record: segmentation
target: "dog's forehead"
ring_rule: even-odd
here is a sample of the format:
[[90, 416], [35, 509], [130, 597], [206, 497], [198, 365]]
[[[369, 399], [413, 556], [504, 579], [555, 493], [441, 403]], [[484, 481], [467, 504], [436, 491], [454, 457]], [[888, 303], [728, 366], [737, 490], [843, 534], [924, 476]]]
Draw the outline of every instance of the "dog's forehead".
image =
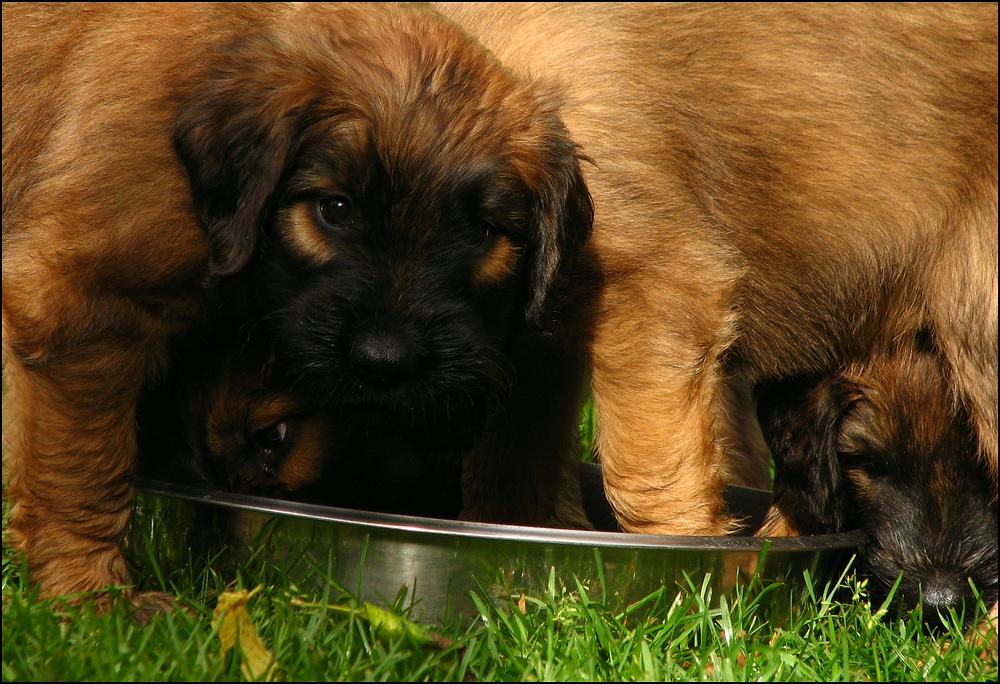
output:
[[476, 213], [498, 213], [515, 220], [528, 212], [528, 189], [504, 151], [490, 151], [471, 144], [462, 149], [458, 142], [449, 150], [423, 140], [419, 142], [407, 139], [406, 132], [380, 126], [378, 122], [355, 120], [346, 125], [337, 125], [327, 129], [302, 149], [297, 167], [285, 190], [288, 195], [342, 194], [384, 210], [409, 208], [419, 212], [461, 210]]
[[847, 442], [868, 443], [886, 458], [897, 462], [909, 472], [923, 472], [927, 476], [941, 462], [952, 464], [972, 458], [976, 448], [967, 414], [949, 393], [941, 361], [932, 353], [904, 349], [888, 354], [879, 354], [845, 373], [847, 384], [855, 388], [862, 400], [849, 411], [841, 428], [841, 439]]
[[531, 203], [528, 181], [518, 170], [517, 152], [502, 131], [490, 131], [488, 124], [482, 124], [479, 131], [465, 131], [449, 125], [447, 120], [417, 108], [414, 116], [402, 116], [398, 113], [377, 113], [365, 116], [336, 114], [318, 122], [300, 151], [297, 169], [285, 188], [286, 196], [345, 195], [373, 214], [415, 220], [462, 216], [503, 223], [515, 232], [528, 228]]
[[281, 31], [279, 51], [290, 51], [292, 64], [308, 65], [302, 84], [317, 88], [310, 97], [308, 118], [324, 137], [350, 142], [355, 155], [376, 153], [378, 161], [400, 176], [423, 172], [460, 169], [467, 176], [504, 158], [521, 168], [537, 163], [562, 133], [556, 99], [534, 82], [520, 78], [498, 62], [495, 56], [455, 24], [430, 11], [377, 8], [303, 8], [301, 21]]
[[527, 134], [527, 124], [512, 125], [507, 112], [514, 105], [502, 103], [485, 106], [459, 99], [450, 103], [430, 89], [409, 84], [415, 91], [407, 93], [374, 93], [367, 112], [353, 112], [345, 117], [340, 114], [327, 118], [329, 137], [319, 143], [333, 154], [352, 155], [348, 165], [383, 169], [390, 178], [401, 180], [440, 182], [446, 179], [460, 178], [503, 182], [505, 173], [513, 175], [512, 169], [533, 145]]

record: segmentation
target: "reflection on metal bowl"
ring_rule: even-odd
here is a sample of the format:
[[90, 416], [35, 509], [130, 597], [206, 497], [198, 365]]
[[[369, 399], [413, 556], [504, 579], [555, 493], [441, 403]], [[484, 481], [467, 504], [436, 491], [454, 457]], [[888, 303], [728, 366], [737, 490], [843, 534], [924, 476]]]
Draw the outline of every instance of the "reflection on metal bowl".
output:
[[[267, 563], [277, 564], [296, 582], [331, 580], [359, 599], [390, 604], [405, 585], [412, 617], [426, 622], [459, 620], [479, 614], [468, 594], [477, 591], [493, 600], [521, 594], [537, 595], [545, 588], [552, 568], [571, 587], [576, 577], [594, 598], [606, 594], [611, 606], [625, 607], [664, 587], [675, 592], [709, 583], [714, 601], [755, 575], [765, 583], [779, 582], [779, 590], [769, 591], [767, 600], [785, 610], [803, 588], [803, 571], [820, 580], [840, 571], [866, 538], [861, 532], [796, 538], [662, 536], [510, 526], [402, 516], [310, 505], [192, 488], [140, 479], [130, 542], [134, 547], [154, 537], [167, 537], [168, 563], [185, 564], [192, 557], [212, 558], [213, 568], [225, 577], [235, 577], [236, 567], [253, 556]], [[730, 510], [736, 513], [754, 497], [729, 497]]]

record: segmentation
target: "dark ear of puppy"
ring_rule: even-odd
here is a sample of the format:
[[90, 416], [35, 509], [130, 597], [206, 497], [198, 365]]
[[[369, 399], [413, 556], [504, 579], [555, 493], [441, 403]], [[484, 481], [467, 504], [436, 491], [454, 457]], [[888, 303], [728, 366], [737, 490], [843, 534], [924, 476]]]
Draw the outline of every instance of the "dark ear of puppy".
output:
[[196, 209], [207, 228], [210, 241], [209, 276], [224, 276], [237, 272], [249, 262], [257, 245], [261, 219], [285, 168], [300, 123], [298, 115], [304, 110], [293, 92], [282, 92], [275, 84], [295, 82], [286, 73], [295, 67], [291, 64], [279, 65], [281, 53], [266, 37], [255, 36], [228, 47], [219, 62], [198, 87], [181, 103], [174, 131], [174, 144], [177, 155], [188, 176]]
[[552, 134], [548, 144], [551, 161], [550, 172], [535, 190], [537, 221], [527, 313], [527, 320], [535, 329], [546, 330], [556, 313], [547, 306], [551, 289], [572, 271], [582, 248], [590, 236], [593, 224], [594, 210], [592, 199], [582, 174], [577, 148], [559, 123], [558, 130]]
[[848, 399], [846, 389], [837, 374], [822, 379], [804, 378], [767, 384], [757, 390], [758, 417], [763, 435], [773, 454], [775, 463], [775, 504], [783, 514], [791, 519], [799, 532], [805, 534], [820, 534], [842, 531], [846, 514], [842, 488], [844, 484], [837, 453], [839, 427]]

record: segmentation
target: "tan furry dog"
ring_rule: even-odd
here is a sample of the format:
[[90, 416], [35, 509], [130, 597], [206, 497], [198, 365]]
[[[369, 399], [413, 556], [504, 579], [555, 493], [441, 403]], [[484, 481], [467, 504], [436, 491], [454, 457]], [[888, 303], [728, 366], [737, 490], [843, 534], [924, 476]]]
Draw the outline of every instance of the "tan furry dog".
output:
[[928, 328], [944, 356], [953, 399], [966, 406], [978, 439], [978, 452], [996, 478], [997, 455], [997, 5], [991, 4], [936, 6], [843, 4], [482, 5], [440, 5], [514, 70], [560, 82], [568, 93], [561, 114], [575, 141], [594, 163], [583, 168], [595, 205], [595, 229], [587, 251], [599, 262], [605, 285], [591, 326], [589, 357], [606, 491], [625, 529], [640, 532], [718, 533], [728, 529], [716, 495], [726, 477], [723, 453], [739, 434], [750, 408], [731, 410], [729, 378], [743, 373], [751, 382], [833, 368], [884, 341]]
[[[315, 402], [344, 409], [369, 433], [399, 435], [422, 451], [465, 454], [464, 517], [502, 522], [544, 523], [558, 505], [556, 488], [563, 454], [569, 454], [583, 386], [573, 364], [541, 329], [552, 315], [550, 302], [590, 232], [592, 211], [574, 144], [558, 118], [558, 96], [531, 81], [518, 79], [456, 25], [426, 7], [385, 5], [77, 4], [3, 6], [3, 330], [6, 493], [16, 500], [9, 531], [46, 595], [60, 595], [131, 582], [119, 546], [129, 517], [137, 449], [136, 408], [143, 387], [170, 372], [171, 347], [193, 349], [239, 329], [275, 328], [280, 362]], [[141, 618], [170, 599], [157, 593], [132, 597]]]
[[594, 393], [606, 491], [624, 529], [639, 532], [720, 533], [732, 528], [719, 495], [726, 481], [761, 485], [748, 437], [753, 412], [746, 386], [735, 384], [828, 370], [898, 335], [927, 329], [942, 352], [953, 398], [967, 407], [982, 456], [995, 479], [997, 458], [997, 5], [644, 5], [440, 5], [455, 26], [419, 8], [129, 6], [125, 9], [9, 10], [4, 14], [4, 347], [16, 511], [11, 525], [48, 592], [87, 589], [127, 579], [117, 546], [128, 512], [134, 402], [143, 381], [161, 370], [165, 340], [199, 317], [200, 276], [224, 277], [248, 265], [256, 319], [275, 327], [281, 363], [317, 404], [347, 406], [431, 449], [463, 449], [463, 509], [467, 518], [515, 522], [543, 519], [554, 505], [553, 480], [569, 444], [586, 378]]

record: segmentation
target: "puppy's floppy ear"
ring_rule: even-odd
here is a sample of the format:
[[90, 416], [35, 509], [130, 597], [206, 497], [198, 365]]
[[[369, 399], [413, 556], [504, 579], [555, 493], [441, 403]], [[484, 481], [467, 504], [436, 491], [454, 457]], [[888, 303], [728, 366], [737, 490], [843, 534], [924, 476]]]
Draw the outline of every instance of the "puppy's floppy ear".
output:
[[546, 173], [533, 188], [537, 221], [531, 261], [530, 290], [527, 309], [527, 321], [535, 327], [545, 329], [551, 312], [546, 307], [550, 292], [554, 285], [571, 272], [582, 248], [590, 236], [594, 217], [593, 202], [580, 168], [581, 157], [575, 144], [571, 141], [560, 123], [547, 140], [550, 164]]
[[772, 452], [775, 463], [775, 505], [792, 520], [796, 529], [805, 534], [821, 534], [842, 531], [846, 515], [846, 491], [837, 452], [840, 422], [846, 408], [847, 394], [843, 381], [837, 373], [826, 377], [801, 378], [767, 384], [757, 389], [757, 409], [762, 433]]
[[195, 90], [181, 102], [174, 130], [175, 151], [188, 176], [195, 206], [208, 231], [210, 241], [209, 276], [229, 275], [245, 267], [255, 252], [263, 217], [295, 146], [303, 105], [295, 89], [297, 70], [293, 62], [276, 43], [265, 36], [250, 36], [220, 51], [218, 61]]

